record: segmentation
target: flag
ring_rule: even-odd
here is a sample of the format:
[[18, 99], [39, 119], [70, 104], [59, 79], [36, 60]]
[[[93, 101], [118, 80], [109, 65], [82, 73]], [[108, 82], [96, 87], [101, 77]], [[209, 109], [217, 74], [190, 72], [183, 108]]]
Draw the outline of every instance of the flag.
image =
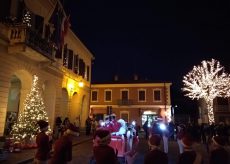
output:
[[54, 25], [54, 30], [53, 34], [52, 39], [55, 44], [57, 48], [56, 52], [56, 56], [54, 57], [61, 58], [62, 58], [62, 49], [64, 42], [62, 39], [62, 23], [64, 19], [65, 16], [64, 13], [63, 9], [60, 7], [58, 3], [57, 4], [52, 15], [51, 14], [50, 23]]
[[61, 32], [61, 44], [64, 45], [64, 39], [67, 34], [68, 31], [70, 27], [70, 15], [68, 16], [64, 16], [63, 21], [62, 19]]

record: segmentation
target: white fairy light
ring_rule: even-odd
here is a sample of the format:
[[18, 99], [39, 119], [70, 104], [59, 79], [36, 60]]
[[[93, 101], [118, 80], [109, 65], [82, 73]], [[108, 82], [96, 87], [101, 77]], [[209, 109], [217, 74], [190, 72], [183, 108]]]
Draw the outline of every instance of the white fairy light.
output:
[[30, 139], [35, 135], [36, 135], [39, 130], [37, 123], [38, 120], [44, 120], [48, 122], [48, 119], [47, 114], [45, 110], [45, 106], [43, 100], [43, 99], [39, 90], [38, 83], [38, 78], [35, 74], [33, 77], [33, 81], [31, 90], [30, 92], [27, 96], [24, 103], [24, 108], [23, 112], [20, 113], [17, 123], [14, 124], [12, 129], [11, 134], [12, 135], [14, 139], [19, 140], [28, 139], [26, 138]]
[[31, 27], [31, 15], [29, 11], [25, 11], [27, 12], [25, 13], [22, 19], [23, 23], [27, 25], [29, 27]]
[[199, 99], [204, 98], [205, 101], [207, 105], [208, 113], [209, 124], [214, 123], [215, 123], [214, 117], [213, 106], [213, 100], [217, 97], [230, 97], [230, 75], [224, 72], [224, 67], [220, 65], [219, 61], [213, 59], [210, 61], [202, 61], [200, 66], [194, 66], [192, 70], [186, 75], [183, 78], [184, 88], [183, 86], [182, 90], [187, 93], [184, 95], [192, 99]]

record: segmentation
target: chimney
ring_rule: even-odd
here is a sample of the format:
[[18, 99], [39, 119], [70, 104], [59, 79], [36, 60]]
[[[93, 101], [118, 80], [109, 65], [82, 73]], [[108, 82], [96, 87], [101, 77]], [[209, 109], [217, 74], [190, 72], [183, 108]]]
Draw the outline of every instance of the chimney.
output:
[[137, 81], [138, 79], [138, 75], [136, 74], [134, 74], [134, 81]]
[[115, 75], [114, 77], [114, 81], [118, 81], [118, 75]]

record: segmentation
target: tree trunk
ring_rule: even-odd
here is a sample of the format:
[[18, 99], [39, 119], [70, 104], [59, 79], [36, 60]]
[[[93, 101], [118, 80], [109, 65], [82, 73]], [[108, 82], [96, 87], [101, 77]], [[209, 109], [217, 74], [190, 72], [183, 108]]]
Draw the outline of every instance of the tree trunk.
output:
[[208, 118], [209, 124], [215, 123], [214, 115], [213, 108], [213, 99], [208, 99], [210, 100], [206, 100], [208, 113]]

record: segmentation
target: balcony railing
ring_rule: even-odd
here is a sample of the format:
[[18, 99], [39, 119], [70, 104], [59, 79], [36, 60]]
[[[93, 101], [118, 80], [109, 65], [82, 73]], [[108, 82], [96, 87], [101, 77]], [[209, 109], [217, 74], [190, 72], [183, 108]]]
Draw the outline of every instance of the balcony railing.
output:
[[41, 34], [38, 33], [30, 29], [27, 29], [26, 38], [25, 43], [29, 46], [35, 50], [39, 52], [45, 56], [51, 59], [53, 59], [52, 51], [53, 49], [51, 42], [48, 42], [46, 39], [42, 38]]
[[42, 35], [32, 30], [27, 28], [25, 25], [17, 23], [18, 24], [1, 23], [0, 21], [0, 37], [7, 42], [11, 46], [13, 46], [20, 43], [25, 44], [43, 55], [44, 56], [50, 59], [53, 59], [53, 51], [54, 49], [50, 41], [49, 43], [46, 39], [42, 38]]
[[18, 43], [22, 43], [25, 42], [26, 30], [26, 26], [24, 25], [18, 24], [14, 24], [0, 23], [0, 34], [2, 38], [3, 39], [9, 43], [11, 45]]
[[129, 99], [125, 100], [126, 99], [118, 99], [117, 102], [118, 105], [121, 106], [129, 106], [134, 104], [133, 100]]

